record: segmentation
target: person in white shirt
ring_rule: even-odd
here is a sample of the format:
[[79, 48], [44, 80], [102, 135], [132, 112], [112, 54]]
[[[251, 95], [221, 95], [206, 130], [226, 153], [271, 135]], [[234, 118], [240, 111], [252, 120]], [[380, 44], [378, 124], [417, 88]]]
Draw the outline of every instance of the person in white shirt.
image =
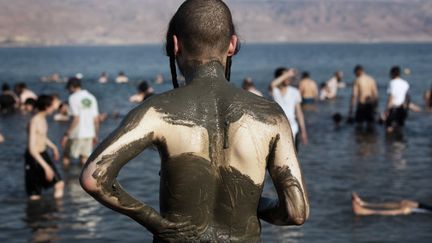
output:
[[86, 90], [81, 89], [81, 83], [79, 79], [75, 78], [70, 78], [66, 86], [71, 94], [69, 97], [69, 105], [71, 114], [73, 117], [72, 121], [62, 140], [62, 146], [64, 149], [64, 155], [63, 162], [66, 169], [70, 162], [70, 158], [78, 159], [79, 157], [81, 163], [84, 164], [91, 153], [93, 148], [93, 144], [97, 142], [97, 136], [99, 125], [99, 116], [97, 100], [93, 95]]
[[301, 140], [303, 144], [307, 144], [308, 141], [306, 127], [305, 128], [304, 116], [301, 107], [302, 98], [300, 93], [298, 89], [294, 87], [290, 86], [290, 80], [295, 76], [294, 69], [278, 68], [275, 72], [275, 79], [271, 83], [271, 87], [272, 95], [276, 103], [282, 108], [284, 112], [287, 117], [291, 127], [292, 134], [295, 140], [296, 150], [298, 147], [298, 141], [299, 143], [298, 135], [300, 135]]
[[338, 85], [341, 82], [343, 75], [342, 71], [336, 71], [334, 75], [325, 83], [325, 88], [321, 90], [321, 95], [320, 99], [322, 100], [327, 99], [335, 99], [337, 95]]
[[25, 103], [27, 99], [32, 99], [36, 100], [37, 99], [37, 95], [34, 92], [27, 88], [27, 85], [23, 82], [22, 82], [15, 85], [15, 91], [19, 97], [20, 107], [21, 110], [24, 110], [25, 106]]
[[400, 78], [401, 69], [397, 66], [393, 66], [390, 71], [390, 75], [392, 79], [389, 84], [387, 92], [388, 96], [385, 115], [386, 117], [386, 128], [388, 132], [392, 132], [395, 127], [403, 127], [408, 114], [409, 104], [409, 99], [408, 95], [409, 85], [407, 81]]

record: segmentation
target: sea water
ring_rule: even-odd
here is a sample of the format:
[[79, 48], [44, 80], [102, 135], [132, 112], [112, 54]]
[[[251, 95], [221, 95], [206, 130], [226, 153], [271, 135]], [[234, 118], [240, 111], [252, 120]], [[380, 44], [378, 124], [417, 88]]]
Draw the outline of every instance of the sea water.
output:
[[[432, 214], [414, 214], [406, 216], [385, 217], [381, 216], [357, 217], [353, 215], [351, 207], [351, 192], [356, 191], [366, 199], [378, 202], [408, 198], [432, 204], [432, 113], [410, 113], [402, 136], [390, 137], [385, 135], [383, 126], [377, 125], [374, 133], [357, 132], [354, 127], [344, 123], [336, 130], [330, 117], [337, 112], [347, 116], [353, 76], [352, 71], [355, 64], [362, 64], [367, 72], [377, 80], [380, 98], [380, 112], [385, 106], [389, 69], [394, 65], [399, 65], [404, 69], [410, 69], [411, 73], [402, 77], [410, 82], [410, 94], [413, 102], [421, 105], [423, 92], [432, 85], [432, 44], [252, 44], [244, 43], [241, 51], [234, 59], [232, 69], [232, 82], [239, 87], [243, 78], [251, 77], [258, 88], [268, 97], [267, 88], [276, 67], [295, 67], [302, 71], [309, 71], [313, 79], [320, 83], [329, 79], [334, 71], [342, 69], [347, 87], [339, 90], [337, 100], [328, 102], [320, 102], [312, 109], [305, 110], [306, 124], [309, 136], [309, 145], [300, 147], [298, 156], [303, 170], [311, 204], [311, 216], [302, 227], [278, 227], [262, 222], [262, 238], [264, 242], [432, 242]], [[62, 173], [66, 183], [64, 200], [55, 202], [48, 191], [39, 202], [27, 202], [24, 186], [24, 152], [27, 146], [26, 128], [30, 115], [14, 114], [0, 117], [0, 131], [7, 140], [0, 147], [0, 242], [151, 242], [152, 236], [144, 228], [128, 218], [102, 206], [82, 190], [78, 181], [80, 166], [75, 164], [69, 170]], [[171, 89], [168, 60], [164, 55], [162, 46], [147, 46], [0, 48], [0, 82], [7, 82], [12, 85], [23, 80], [36, 93], [56, 93], [65, 101], [68, 97], [64, 83], [41, 83], [39, 78], [56, 72], [66, 78], [80, 72], [84, 75], [83, 86], [98, 97], [100, 111], [108, 113], [110, 118], [101, 125], [100, 137], [104, 138], [120, 124], [122, 118], [135, 105], [128, 102], [128, 97], [135, 93], [137, 84], [142, 80], [152, 81], [157, 74], [163, 74], [166, 83], [153, 86], [157, 93]], [[158, 201], [160, 160], [157, 151], [147, 150], [126, 165], [119, 175], [120, 183], [135, 197], [158, 209]], [[49, 137], [58, 145], [68, 125], [49, 119]], [[120, 70], [130, 77], [130, 84], [117, 85], [112, 81]], [[104, 70], [110, 75], [110, 82], [104, 85], [97, 82], [98, 76]], [[264, 195], [277, 196], [267, 175]], [[118, 114], [119, 118], [112, 118], [113, 113]]]

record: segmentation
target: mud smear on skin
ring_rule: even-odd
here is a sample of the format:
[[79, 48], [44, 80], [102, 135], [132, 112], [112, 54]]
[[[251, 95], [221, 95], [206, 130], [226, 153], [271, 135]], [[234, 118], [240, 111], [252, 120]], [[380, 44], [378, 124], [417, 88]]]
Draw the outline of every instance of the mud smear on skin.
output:
[[[160, 193], [160, 202], [162, 215], [170, 220], [177, 222], [187, 219], [191, 219], [193, 224], [197, 225], [201, 242], [230, 241], [245, 241], [249, 242], [260, 241], [260, 222], [256, 215], [259, 199], [263, 188], [262, 184], [254, 184], [250, 177], [242, 173], [229, 165], [230, 159], [225, 156], [224, 150], [230, 147], [228, 135], [229, 126], [245, 115], [249, 115], [259, 122], [274, 125], [284, 112], [273, 102], [236, 88], [225, 80], [224, 67], [218, 62], [211, 62], [197, 67], [197, 63], [190, 64], [195, 68], [185, 70], [186, 76], [192, 78], [187, 81], [188, 85], [161, 95], [158, 103], [153, 106], [159, 113], [163, 114], [164, 121], [174, 125], [180, 125], [204, 127], [208, 131], [210, 161], [192, 154], [184, 154], [170, 158], [162, 162]], [[158, 145], [159, 151], [167, 151], [166, 146], [162, 140]], [[161, 153], [162, 158], [169, 158]]]
[[216, 61], [199, 65], [195, 62], [190, 64], [191, 68], [184, 71], [186, 76], [191, 78], [187, 81], [188, 85], [161, 95], [157, 98], [158, 102], [152, 102], [156, 100], [150, 98], [151, 106], [164, 116], [163, 120], [173, 125], [184, 125], [189, 127], [198, 126], [205, 128], [208, 132], [209, 142], [209, 153], [211, 161], [217, 165], [224, 164], [227, 160], [221, 156], [223, 155], [223, 149], [229, 148], [227, 132], [231, 123], [238, 121], [243, 115], [249, 115], [258, 121], [272, 125], [276, 124], [278, 119], [284, 114], [279, 106], [273, 102], [237, 88], [226, 81], [224, 72], [224, 68], [220, 62]]
[[198, 232], [200, 236], [200, 242], [240, 241], [255, 242], [260, 242], [260, 223], [256, 213], [263, 186], [255, 183], [249, 177], [232, 167], [219, 166], [215, 168], [210, 161], [192, 154], [183, 154], [174, 157], [163, 163], [161, 174], [160, 196], [162, 216], [174, 222], [190, 219], [193, 224], [198, 226]]
[[[280, 107], [273, 102], [234, 87], [225, 80], [223, 65], [218, 62], [211, 62], [203, 65], [190, 64], [194, 68], [186, 69], [188, 85], [160, 95], [151, 97], [143, 104], [131, 112], [117, 130], [97, 148], [89, 160], [94, 160], [111, 144], [138, 126], [145, 113], [152, 107], [161, 115], [164, 122], [174, 125], [205, 128], [208, 134], [209, 154], [210, 161], [198, 156], [187, 153], [170, 158], [165, 139], [155, 140], [153, 133], [145, 135], [142, 139], [124, 146], [112, 154], [104, 156], [97, 164], [97, 169], [93, 175], [105, 195], [116, 199], [123, 208], [119, 210], [142, 224], [142, 215], [155, 215], [154, 209], [143, 204], [126, 193], [115, 178], [121, 167], [152, 143], [157, 146], [162, 160], [160, 187], [160, 207], [162, 216], [173, 222], [183, 222], [189, 219], [198, 229], [199, 237], [198, 242], [218, 242], [223, 241], [260, 242], [260, 222], [256, 215], [263, 184], [255, 184], [251, 178], [230, 166], [230, 159], [225, 156], [225, 149], [230, 147], [228, 135], [229, 126], [245, 115], [249, 115], [260, 122], [274, 126], [284, 114]], [[271, 152], [278, 138], [274, 138], [269, 146]], [[157, 221], [159, 217], [145, 217], [149, 220]], [[121, 163], [113, 163], [114, 159]], [[155, 237], [155, 242], [159, 240]]]

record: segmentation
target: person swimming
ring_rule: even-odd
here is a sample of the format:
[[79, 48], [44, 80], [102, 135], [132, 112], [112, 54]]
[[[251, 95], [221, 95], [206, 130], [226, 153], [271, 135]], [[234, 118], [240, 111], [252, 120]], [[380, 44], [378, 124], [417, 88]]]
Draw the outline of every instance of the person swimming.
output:
[[134, 95], [133, 95], [129, 98], [129, 102], [134, 103], [140, 103], [154, 95], [154, 89], [149, 85], [149, 81], [144, 80], [138, 85], [137, 89], [138, 93]]
[[245, 90], [250, 92], [254, 94], [262, 97], [263, 96], [261, 92], [258, 90], [256, 88], [252, 79], [253, 78], [248, 77], [243, 80], [242, 87]]
[[129, 82], [129, 78], [126, 75], [124, 71], [120, 71], [118, 74], [118, 75], [115, 80], [116, 83], [121, 84], [127, 83]]

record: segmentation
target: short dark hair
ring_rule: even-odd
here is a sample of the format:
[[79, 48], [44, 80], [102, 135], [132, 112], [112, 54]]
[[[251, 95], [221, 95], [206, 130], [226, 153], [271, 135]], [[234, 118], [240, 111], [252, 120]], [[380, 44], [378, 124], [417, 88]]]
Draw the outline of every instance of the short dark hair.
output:
[[75, 77], [70, 77], [68, 80], [68, 81], [66, 85], [66, 89], [81, 87], [81, 83], [80, 79], [79, 79]]
[[277, 78], [281, 76], [284, 72], [288, 71], [288, 69], [284, 67], [281, 67], [277, 68], [274, 72], [274, 78]]
[[23, 82], [19, 82], [21, 83], [17, 83], [14, 87], [16, 93], [21, 94], [22, 91], [23, 93], [23, 90], [27, 87], [25, 83]]
[[9, 91], [10, 89], [10, 88], [9, 84], [5, 83], [3, 83], [2, 87], [2, 91]]
[[253, 83], [252, 79], [248, 78], [246, 78], [243, 80], [242, 87], [244, 89], [248, 89], [252, 87], [254, 87], [254, 83]]
[[364, 69], [362, 65], [356, 65], [354, 69], [354, 73], [356, 73], [360, 71], [364, 71]]
[[166, 39], [166, 52], [168, 56], [174, 56], [173, 35], [176, 35], [182, 42], [184, 48], [192, 55], [198, 56], [207, 53], [211, 50], [215, 50], [222, 53], [228, 47], [232, 35], [235, 35], [235, 28], [232, 19], [231, 13], [227, 5], [222, 0], [186, 0], [179, 8], [169, 23]]
[[147, 91], [147, 90], [149, 87], [148, 81], [144, 80], [138, 85], [138, 88], [137, 86], [138, 91], [143, 92]]
[[36, 108], [40, 111], [44, 111], [49, 107], [52, 105], [53, 101], [53, 97], [49, 95], [41, 94], [36, 101]]
[[303, 72], [302, 73], [302, 79], [309, 78], [310, 76], [309, 72], [305, 71]]
[[390, 71], [390, 75], [393, 77], [399, 77], [401, 72], [401, 70], [399, 66], [393, 66]]
[[24, 103], [26, 105], [30, 105], [34, 107], [36, 103], [36, 100], [32, 98], [27, 98]]

